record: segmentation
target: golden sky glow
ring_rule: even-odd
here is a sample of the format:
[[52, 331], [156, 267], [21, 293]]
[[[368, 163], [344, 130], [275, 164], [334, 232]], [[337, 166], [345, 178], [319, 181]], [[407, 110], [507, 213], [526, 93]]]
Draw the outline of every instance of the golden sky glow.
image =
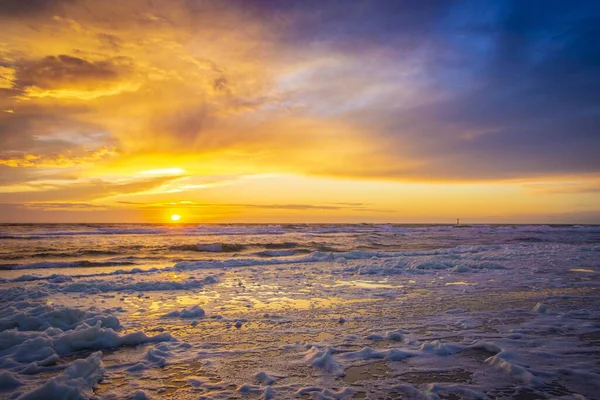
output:
[[[507, 121], [518, 121], [521, 126], [532, 127], [524, 115], [483, 117], [484, 111], [465, 119], [455, 110], [451, 116], [445, 103], [459, 104], [479, 92], [480, 82], [467, 81], [455, 65], [440, 67], [435, 39], [416, 29], [381, 36], [349, 30], [354, 23], [326, 30], [328, 9], [321, 13], [308, 9], [270, 9], [260, 2], [218, 1], [118, 1], [72, 0], [35, 9], [10, 0], [0, 14], [0, 222], [166, 222], [177, 214], [185, 222], [450, 222], [459, 217], [466, 222], [600, 222], [600, 176], [588, 153], [591, 146], [581, 139], [581, 151], [569, 144], [551, 149], [557, 135], [533, 126], [531, 133], [540, 137], [522, 143]], [[446, 44], [448, 63], [455, 58]], [[452, 50], [462, 54], [463, 44]]]

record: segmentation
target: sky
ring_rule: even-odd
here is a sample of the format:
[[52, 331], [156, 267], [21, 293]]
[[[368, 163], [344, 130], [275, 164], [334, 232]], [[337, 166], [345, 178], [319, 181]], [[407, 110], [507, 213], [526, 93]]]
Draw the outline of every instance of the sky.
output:
[[0, 0], [0, 222], [169, 222], [171, 214], [179, 214], [182, 222], [249, 222], [454, 223], [457, 217], [466, 223], [600, 223], [600, 1], [315, 0]]

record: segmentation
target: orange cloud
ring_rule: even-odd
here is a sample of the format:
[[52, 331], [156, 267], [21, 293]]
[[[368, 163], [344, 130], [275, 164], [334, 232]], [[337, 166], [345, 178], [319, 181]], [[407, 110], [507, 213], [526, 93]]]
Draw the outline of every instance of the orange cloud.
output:
[[49, 168], [61, 168], [79, 166], [99, 161], [108, 158], [118, 155], [114, 148], [103, 146], [99, 148], [100, 149], [84, 151], [79, 155], [69, 152], [62, 154], [39, 155], [33, 154], [16, 154], [11, 157], [9, 153], [4, 153], [4, 158], [0, 153], [0, 165], [5, 165], [11, 167], [26, 167]]

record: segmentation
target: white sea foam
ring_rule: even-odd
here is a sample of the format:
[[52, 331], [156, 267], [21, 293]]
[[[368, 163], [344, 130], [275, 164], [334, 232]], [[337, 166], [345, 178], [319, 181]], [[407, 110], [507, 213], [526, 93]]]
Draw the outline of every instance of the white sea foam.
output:
[[320, 349], [313, 345], [304, 355], [305, 362], [311, 365], [316, 368], [321, 370], [326, 373], [338, 376], [343, 376], [344, 372], [343, 370], [333, 357], [331, 348]]
[[203, 318], [205, 315], [205, 311], [198, 306], [194, 306], [189, 308], [185, 308], [181, 310], [175, 310], [163, 315], [162, 318]]
[[77, 360], [70, 364], [62, 374], [49, 380], [41, 387], [23, 395], [18, 399], [25, 400], [73, 399], [82, 399], [91, 398], [93, 394], [92, 391], [103, 377], [104, 371], [102, 364], [102, 352], [95, 352], [86, 359]]

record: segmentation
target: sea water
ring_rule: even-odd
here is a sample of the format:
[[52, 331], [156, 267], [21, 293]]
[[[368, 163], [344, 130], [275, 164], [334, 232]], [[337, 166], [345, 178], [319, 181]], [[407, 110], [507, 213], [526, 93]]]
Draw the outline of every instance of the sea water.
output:
[[292, 398], [341, 399], [365, 398], [464, 399], [488, 399], [600, 398], [600, 226], [487, 225], [457, 226], [433, 225], [205, 225], [59, 224], [55, 225], [0, 225], [0, 398], [50, 399], [63, 398], [287, 399]]

